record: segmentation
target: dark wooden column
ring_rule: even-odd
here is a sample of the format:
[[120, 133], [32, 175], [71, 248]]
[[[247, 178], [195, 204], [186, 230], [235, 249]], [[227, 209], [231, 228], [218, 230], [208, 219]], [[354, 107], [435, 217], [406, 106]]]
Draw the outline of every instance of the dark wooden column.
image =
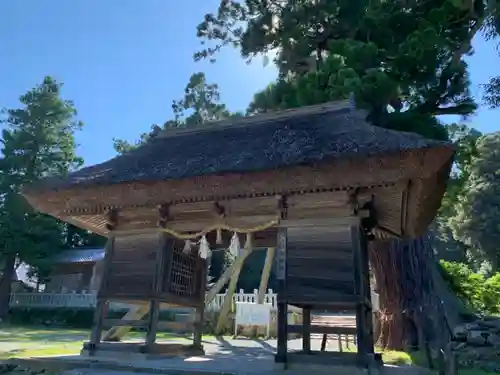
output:
[[107, 312], [108, 308], [108, 300], [107, 300], [101, 296], [102, 291], [106, 288], [106, 284], [110, 273], [112, 260], [114, 251], [114, 244], [115, 240], [114, 235], [111, 234], [107, 241], [105, 248], [105, 256], [103, 262], [103, 269], [99, 289], [97, 296], [97, 300], [90, 340], [88, 348], [89, 348], [89, 355], [93, 355], [97, 347], [101, 340], [103, 326], [104, 316]]
[[211, 256], [209, 256], [204, 263], [202, 270], [204, 272], [200, 272], [201, 279], [199, 284], [200, 286], [200, 305], [195, 309], [194, 320], [193, 345], [196, 349], [203, 350], [202, 337], [203, 333], [204, 321], [205, 301], [205, 297], [207, 288], [207, 281], [209, 270], [209, 266], [211, 262]]
[[360, 225], [351, 225], [351, 236], [353, 252], [355, 293], [358, 297], [356, 308], [357, 344], [359, 359], [362, 364], [366, 366], [371, 366], [374, 360], [374, 349], [373, 326], [369, 272], [369, 265], [367, 243], [364, 231]]
[[165, 252], [172, 247], [173, 241], [166, 233], [159, 233], [159, 245], [156, 252], [156, 266], [153, 284], [153, 294], [154, 298], [150, 301], [148, 323], [146, 339], [146, 351], [150, 352], [156, 341], [160, 309], [160, 303], [159, 299], [162, 292], [163, 282], [165, 271]]
[[287, 274], [287, 232], [286, 228], [278, 228], [276, 255], [277, 268], [276, 268], [278, 284], [278, 293], [277, 300], [278, 298], [277, 327], [277, 353], [275, 359], [276, 362], [281, 363], [286, 363], [287, 357], [288, 325], [288, 305], [286, 288], [287, 284], [286, 278]]
[[310, 306], [308, 306], [302, 309], [303, 322], [302, 320], [302, 344], [303, 350], [306, 354], [311, 352], [311, 310]]

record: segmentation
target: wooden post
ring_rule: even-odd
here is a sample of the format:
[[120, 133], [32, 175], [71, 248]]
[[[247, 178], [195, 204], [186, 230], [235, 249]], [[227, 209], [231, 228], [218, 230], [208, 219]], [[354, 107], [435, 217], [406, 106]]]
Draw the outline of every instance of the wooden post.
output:
[[322, 337], [321, 346], [320, 350], [321, 352], [325, 352], [326, 351], [326, 347], [328, 339], [328, 335], [327, 334], [323, 334]]
[[173, 240], [164, 233], [160, 233], [159, 238], [159, 243], [156, 252], [156, 270], [153, 283], [153, 294], [154, 298], [150, 301], [149, 308], [149, 315], [146, 339], [146, 351], [151, 353], [151, 350], [156, 341], [160, 308], [159, 298], [162, 292], [164, 275], [165, 273], [165, 256], [166, 247], [172, 248]]
[[357, 341], [358, 353], [360, 357], [360, 361], [366, 366], [371, 366], [374, 360], [374, 350], [373, 327], [369, 273], [369, 268], [367, 246], [364, 231], [360, 225], [350, 225], [353, 254], [354, 279], [355, 291], [358, 298], [356, 309]]
[[[271, 247], [266, 249], [266, 256], [261, 277], [260, 283], [257, 296], [257, 304], [264, 304], [265, 296], [272, 268], [275, 254], [276, 250], [274, 247]], [[252, 333], [255, 338], [257, 335], [257, 327], [253, 327]]]
[[311, 351], [311, 308], [308, 306], [304, 308], [303, 307], [302, 312], [303, 317], [302, 326], [302, 345], [304, 353], [310, 353]]
[[103, 268], [98, 295], [98, 298], [95, 311], [89, 346], [90, 352], [89, 354], [93, 354], [101, 340], [102, 329], [103, 327], [104, 316], [107, 310], [108, 301], [100, 296], [106, 287], [108, 277], [110, 272], [112, 261], [115, 245], [115, 239], [112, 234], [108, 239], [105, 248], [105, 256], [103, 262]]
[[273, 263], [276, 249], [273, 247], [267, 249], [265, 261], [262, 273], [258, 292], [257, 301], [258, 304], [263, 304], [264, 302], [265, 295], [268, 285]]
[[238, 256], [235, 262], [236, 266], [230, 280], [229, 284], [219, 316], [215, 332], [216, 335], [220, 335], [227, 321], [228, 316], [232, 305], [233, 299], [240, 273], [246, 257], [245, 258], [243, 253], [242, 255]]
[[204, 305], [196, 308], [195, 312], [194, 321], [194, 329], [193, 342], [193, 346], [198, 349], [202, 349], [203, 347], [202, 343], [203, 333], [204, 310]]
[[287, 228], [278, 228], [277, 239], [277, 250], [276, 254], [278, 289], [278, 297], [277, 330], [277, 353], [274, 360], [279, 363], [284, 363], [286, 367], [287, 355], [288, 325], [288, 305], [286, 288], [287, 262]]
[[202, 339], [204, 324], [205, 297], [205, 292], [206, 289], [209, 270], [209, 266], [211, 262], [211, 256], [206, 259], [206, 263], [204, 267], [203, 271], [201, 275], [201, 290], [203, 291], [199, 306], [195, 309], [194, 320], [193, 346], [198, 349], [203, 350]]

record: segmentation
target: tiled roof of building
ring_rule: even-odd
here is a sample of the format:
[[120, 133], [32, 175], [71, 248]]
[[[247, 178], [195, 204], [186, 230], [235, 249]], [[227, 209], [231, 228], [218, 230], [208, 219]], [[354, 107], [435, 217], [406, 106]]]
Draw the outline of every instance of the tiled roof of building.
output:
[[75, 249], [67, 250], [63, 251], [56, 256], [54, 260], [55, 263], [85, 263], [96, 262], [102, 260], [105, 252], [104, 248], [95, 248], [91, 249]]

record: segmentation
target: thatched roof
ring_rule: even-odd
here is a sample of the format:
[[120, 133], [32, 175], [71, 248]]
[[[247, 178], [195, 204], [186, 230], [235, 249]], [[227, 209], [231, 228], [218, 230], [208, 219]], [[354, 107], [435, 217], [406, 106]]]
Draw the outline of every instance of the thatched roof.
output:
[[[396, 131], [372, 126], [367, 123], [365, 113], [355, 108], [349, 100], [219, 122], [197, 128], [170, 130], [161, 133], [141, 147], [100, 164], [84, 168], [63, 178], [49, 178], [24, 189], [23, 193], [32, 205], [41, 211], [98, 233], [107, 234], [106, 213], [109, 208], [117, 208], [130, 228], [136, 226], [156, 228], [158, 217], [157, 206], [163, 204], [181, 207], [184, 202], [209, 202], [281, 195], [299, 197], [320, 192], [339, 192], [328, 196], [337, 196], [341, 204], [348, 205], [348, 191], [363, 190], [374, 198], [378, 226], [395, 237], [421, 236], [435, 215], [445, 190], [455, 148], [449, 143], [426, 139], [416, 134]], [[186, 214], [202, 223], [197, 206], [186, 210]], [[180, 226], [187, 219], [178, 213]]]
[[308, 165], [343, 158], [365, 158], [370, 156], [392, 154], [405, 150], [420, 149], [443, 145], [442, 142], [427, 139], [415, 134], [390, 130], [368, 125], [364, 119], [364, 113], [353, 108], [349, 100], [271, 114], [259, 115], [231, 121], [224, 121], [202, 128], [166, 131], [139, 148], [100, 164], [81, 169], [64, 178], [50, 178], [34, 186], [28, 187], [26, 191], [37, 192], [139, 181], [153, 181], [179, 179], [212, 174], [220, 174], [228, 172], [249, 172], [269, 170], [296, 165]]

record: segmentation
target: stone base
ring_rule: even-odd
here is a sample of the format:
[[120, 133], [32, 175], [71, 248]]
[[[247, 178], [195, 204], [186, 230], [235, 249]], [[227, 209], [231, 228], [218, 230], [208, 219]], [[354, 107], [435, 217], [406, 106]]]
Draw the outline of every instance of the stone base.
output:
[[124, 358], [113, 357], [98, 357], [90, 358], [81, 356], [20, 359], [11, 361], [21, 368], [36, 371], [44, 370], [50, 373], [59, 373], [63, 375], [85, 374], [90, 375], [99, 375], [104, 370], [116, 371], [126, 375], [142, 374], [189, 375], [308, 375], [329, 375], [333, 374], [340, 375], [433, 375], [434, 373], [429, 370], [416, 367], [402, 366], [384, 366], [380, 368], [371, 370], [345, 365], [321, 365], [306, 363], [292, 363], [286, 368], [281, 364], [277, 364], [265, 361], [249, 361], [242, 359], [228, 363], [220, 363], [207, 361], [193, 362], [185, 361], [181, 363], [173, 360], [164, 359], [146, 360], [144, 356], [142, 360], [138, 358], [125, 360]]
[[150, 346], [140, 343], [108, 342], [102, 342], [96, 345], [93, 345], [89, 343], [85, 343], [80, 354], [87, 357], [108, 357], [110, 356], [128, 358], [145, 359], [153, 357], [166, 358], [183, 358], [195, 356], [202, 356], [206, 354], [202, 346], [198, 346], [174, 343], [156, 343]]

